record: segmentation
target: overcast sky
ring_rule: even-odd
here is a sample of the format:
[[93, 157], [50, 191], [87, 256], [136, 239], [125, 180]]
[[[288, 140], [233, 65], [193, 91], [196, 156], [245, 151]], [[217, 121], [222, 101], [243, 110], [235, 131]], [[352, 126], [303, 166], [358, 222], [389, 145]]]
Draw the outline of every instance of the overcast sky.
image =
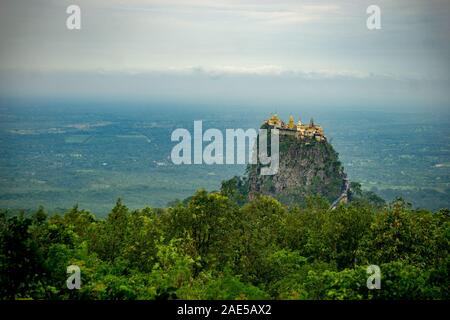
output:
[[[235, 94], [233, 102], [259, 100], [271, 103], [278, 101], [292, 102], [300, 98], [304, 101], [343, 104], [347, 103], [360, 104], [368, 100], [375, 100], [376, 104], [446, 106], [450, 104], [449, 87], [450, 59], [450, 0], [372, 0], [308, 1], [296, 0], [81, 0], [0, 0], [0, 95], [77, 95], [85, 96], [106, 95], [151, 97], [161, 99], [220, 99]], [[382, 30], [371, 31], [366, 28], [366, 9], [371, 3], [381, 7]], [[71, 4], [80, 5], [82, 29], [73, 31], [66, 29], [66, 7]]]

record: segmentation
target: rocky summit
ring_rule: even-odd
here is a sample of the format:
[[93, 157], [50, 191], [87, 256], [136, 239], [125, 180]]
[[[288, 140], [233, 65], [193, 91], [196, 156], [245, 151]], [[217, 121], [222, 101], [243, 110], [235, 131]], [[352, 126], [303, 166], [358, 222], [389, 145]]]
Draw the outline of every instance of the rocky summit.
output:
[[328, 199], [334, 205], [347, 201], [348, 182], [342, 166], [338, 158], [338, 154], [328, 141], [321, 126], [315, 124], [312, 118], [309, 124], [303, 124], [300, 120], [296, 123], [291, 115], [288, 123], [284, 123], [276, 114], [269, 119], [260, 127], [269, 131], [275, 128], [279, 130], [279, 169], [276, 175], [260, 175], [261, 163], [248, 166], [247, 171], [248, 195], [251, 200], [257, 194], [269, 195], [288, 205], [302, 203], [307, 196], [319, 195]]

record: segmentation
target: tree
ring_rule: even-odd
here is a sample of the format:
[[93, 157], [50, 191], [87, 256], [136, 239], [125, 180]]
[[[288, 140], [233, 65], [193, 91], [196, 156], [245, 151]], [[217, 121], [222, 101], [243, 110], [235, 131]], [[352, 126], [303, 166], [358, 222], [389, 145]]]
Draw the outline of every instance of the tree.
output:
[[234, 257], [233, 237], [236, 231], [237, 223], [240, 219], [239, 214], [238, 207], [234, 204], [225, 196], [217, 192], [208, 193], [204, 190], [199, 190], [192, 198], [186, 206], [180, 204], [176, 207], [170, 208], [163, 219], [168, 238], [190, 238], [193, 242], [191, 256], [200, 256], [202, 260], [202, 268], [215, 266], [221, 268], [233, 261]]
[[112, 262], [115, 258], [120, 256], [122, 252], [127, 231], [127, 227], [129, 215], [128, 209], [122, 202], [120, 198], [117, 201], [115, 206], [108, 215], [106, 221], [96, 225], [94, 230], [93, 230], [91, 242], [91, 250], [99, 254], [101, 259]]
[[221, 193], [236, 203], [241, 206], [247, 202], [248, 194], [248, 181], [240, 177], [236, 176], [231, 179], [226, 181], [223, 181], [221, 185]]
[[445, 262], [448, 256], [449, 238], [449, 218], [440, 214], [436, 214], [423, 210], [412, 210], [409, 204], [397, 200], [390, 207], [383, 210], [377, 214], [368, 232], [362, 240], [359, 252], [359, 258], [362, 263], [378, 264], [387, 263], [392, 261], [401, 260], [422, 267], [439, 265]]
[[286, 208], [273, 198], [268, 196], [258, 195], [241, 209], [241, 220], [238, 238], [240, 246], [238, 259], [235, 271], [243, 274], [245, 279], [256, 284], [265, 281], [268, 271], [265, 263], [265, 257], [279, 248], [283, 239], [282, 232], [285, 223], [286, 213]]
[[19, 216], [7, 217], [4, 211], [1, 216], [2, 224], [1, 222], [0, 247], [0, 297], [4, 299], [14, 299], [24, 297], [28, 297], [31, 291], [40, 286], [39, 276], [43, 274], [43, 261], [39, 253], [39, 248], [37, 244], [33, 239], [28, 229], [32, 223], [32, 219], [26, 218], [21, 213]]
[[123, 258], [130, 262], [130, 267], [146, 272], [151, 271], [155, 262], [157, 250], [156, 244], [163, 236], [163, 232], [160, 219], [156, 212], [150, 208], [144, 208], [146, 209], [133, 211], [129, 217], [127, 227], [122, 253]]

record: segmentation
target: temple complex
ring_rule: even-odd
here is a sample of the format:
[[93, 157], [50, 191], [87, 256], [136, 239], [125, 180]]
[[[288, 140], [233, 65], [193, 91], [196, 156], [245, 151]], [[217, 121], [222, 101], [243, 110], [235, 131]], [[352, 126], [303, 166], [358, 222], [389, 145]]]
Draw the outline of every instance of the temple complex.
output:
[[289, 135], [294, 136], [300, 139], [313, 138], [318, 141], [325, 141], [326, 139], [322, 127], [315, 124], [312, 118], [309, 124], [303, 124], [300, 119], [296, 125], [292, 115], [290, 116], [287, 124], [282, 121], [275, 113], [273, 116], [264, 122], [271, 127], [278, 129], [281, 135]]

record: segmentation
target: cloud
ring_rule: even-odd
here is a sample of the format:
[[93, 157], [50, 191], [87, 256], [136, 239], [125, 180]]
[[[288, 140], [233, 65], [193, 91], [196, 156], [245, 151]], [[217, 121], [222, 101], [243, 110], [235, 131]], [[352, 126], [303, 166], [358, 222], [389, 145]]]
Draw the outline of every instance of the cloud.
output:
[[5, 104], [5, 97], [27, 99], [27, 104], [38, 105], [54, 101], [59, 102], [63, 109], [65, 105], [83, 101], [94, 104], [98, 101], [119, 104], [124, 108], [133, 103], [154, 104], [179, 104], [187, 107], [193, 105], [215, 108], [231, 105], [245, 107], [269, 108], [290, 106], [339, 108], [341, 106], [374, 107], [378, 108], [403, 109], [419, 108], [430, 110], [437, 108], [447, 108], [450, 101], [448, 91], [449, 81], [413, 79], [403, 79], [382, 75], [358, 75], [331, 71], [322, 73], [301, 71], [291, 72], [272, 67], [251, 69], [229, 68], [214, 69], [190, 68], [136, 73], [107, 71], [87, 72], [25, 72], [1, 73], [0, 78], [0, 106]]
[[[361, 79], [366, 78], [389, 78], [394, 79], [393, 75], [385, 74], [376, 74], [360, 72], [355, 70], [329, 70], [325, 69], [319, 70], [307, 70], [286, 68], [278, 65], [262, 65], [251, 67], [234, 66], [230, 65], [223, 65], [225, 66], [204, 67], [200, 66], [178, 67], [170, 67], [166, 69], [159, 69], [142, 71], [136, 70], [130, 72], [130, 74], [159, 74], [182, 75], [188, 76], [193, 75], [201, 75], [214, 78], [225, 76], [250, 76], [273, 77], [304, 78], [302, 79], [322, 79], [345, 78]], [[413, 78], [408, 79], [413, 80]]]
[[[415, 89], [439, 79], [448, 84], [450, 44], [448, 0], [432, 0], [425, 2], [417, 0], [377, 1], [382, 9], [382, 30], [373, 32], [366, 30], [366, 7], [373, 1], [365, 0], [333, 1], [329, 0], [127, 0], [76, 0], [82, 9], [82, 31], [70, 32], [65, 28], [66, 6], [74, 2], [69, 0], [42, 0], [38, 1], [2, 0], [0, 14], [0, 69], [2, 73], [1, 91], [23, 93], [24, 87], [41, 94], [68, 82], [83, 93], [92, 90], [76, 82], [83, 82], [82, 74], [92, 88], [104, 87], [102, 93], [110, 94], [106, 84], [126, 94], [125, 86], [134, 84], [145, 94], [147, 89], [137, 79], [141, 79], [165, 93], [173, 86], [184, 92], [201, 88], [209, 88], [218, 94], [224, 90], [218, 83], [234, 88], [233, 78], [241, 85], [238, 91], [249, 90], [254, 97], [258, 91], [270, 91], [277, 86], [279, 94], [284, 93], [283, 85], [289, 86], [289, 96], [296, 97], [297, 84], [310, 89], [307, 94], [320, 96], [323, 90], [319, 82], [332, 91], [335, 86], [343, 98], [356, 92], [356, 88], [375, 91], [369, 84], [381, 91], [377, 97], [388, 97], [397, 84], [406, 90], [397, 91], [410, 94], [408, 83], [413, 83]], [[428, 88], [429, 99], [448, 97], [448, 89], [441, 92]], [[61, 87], [62, 92], [71, 92], [70, 86]], [[198, 86], [190, 85], [189, 79], [195, 79]], [[29, 76], [17, 76], [18, 69]], [[135, 96], [140, 94], [137, 89], [130, 94]], [[253, 84], [245, 88], [246, 81]]]

